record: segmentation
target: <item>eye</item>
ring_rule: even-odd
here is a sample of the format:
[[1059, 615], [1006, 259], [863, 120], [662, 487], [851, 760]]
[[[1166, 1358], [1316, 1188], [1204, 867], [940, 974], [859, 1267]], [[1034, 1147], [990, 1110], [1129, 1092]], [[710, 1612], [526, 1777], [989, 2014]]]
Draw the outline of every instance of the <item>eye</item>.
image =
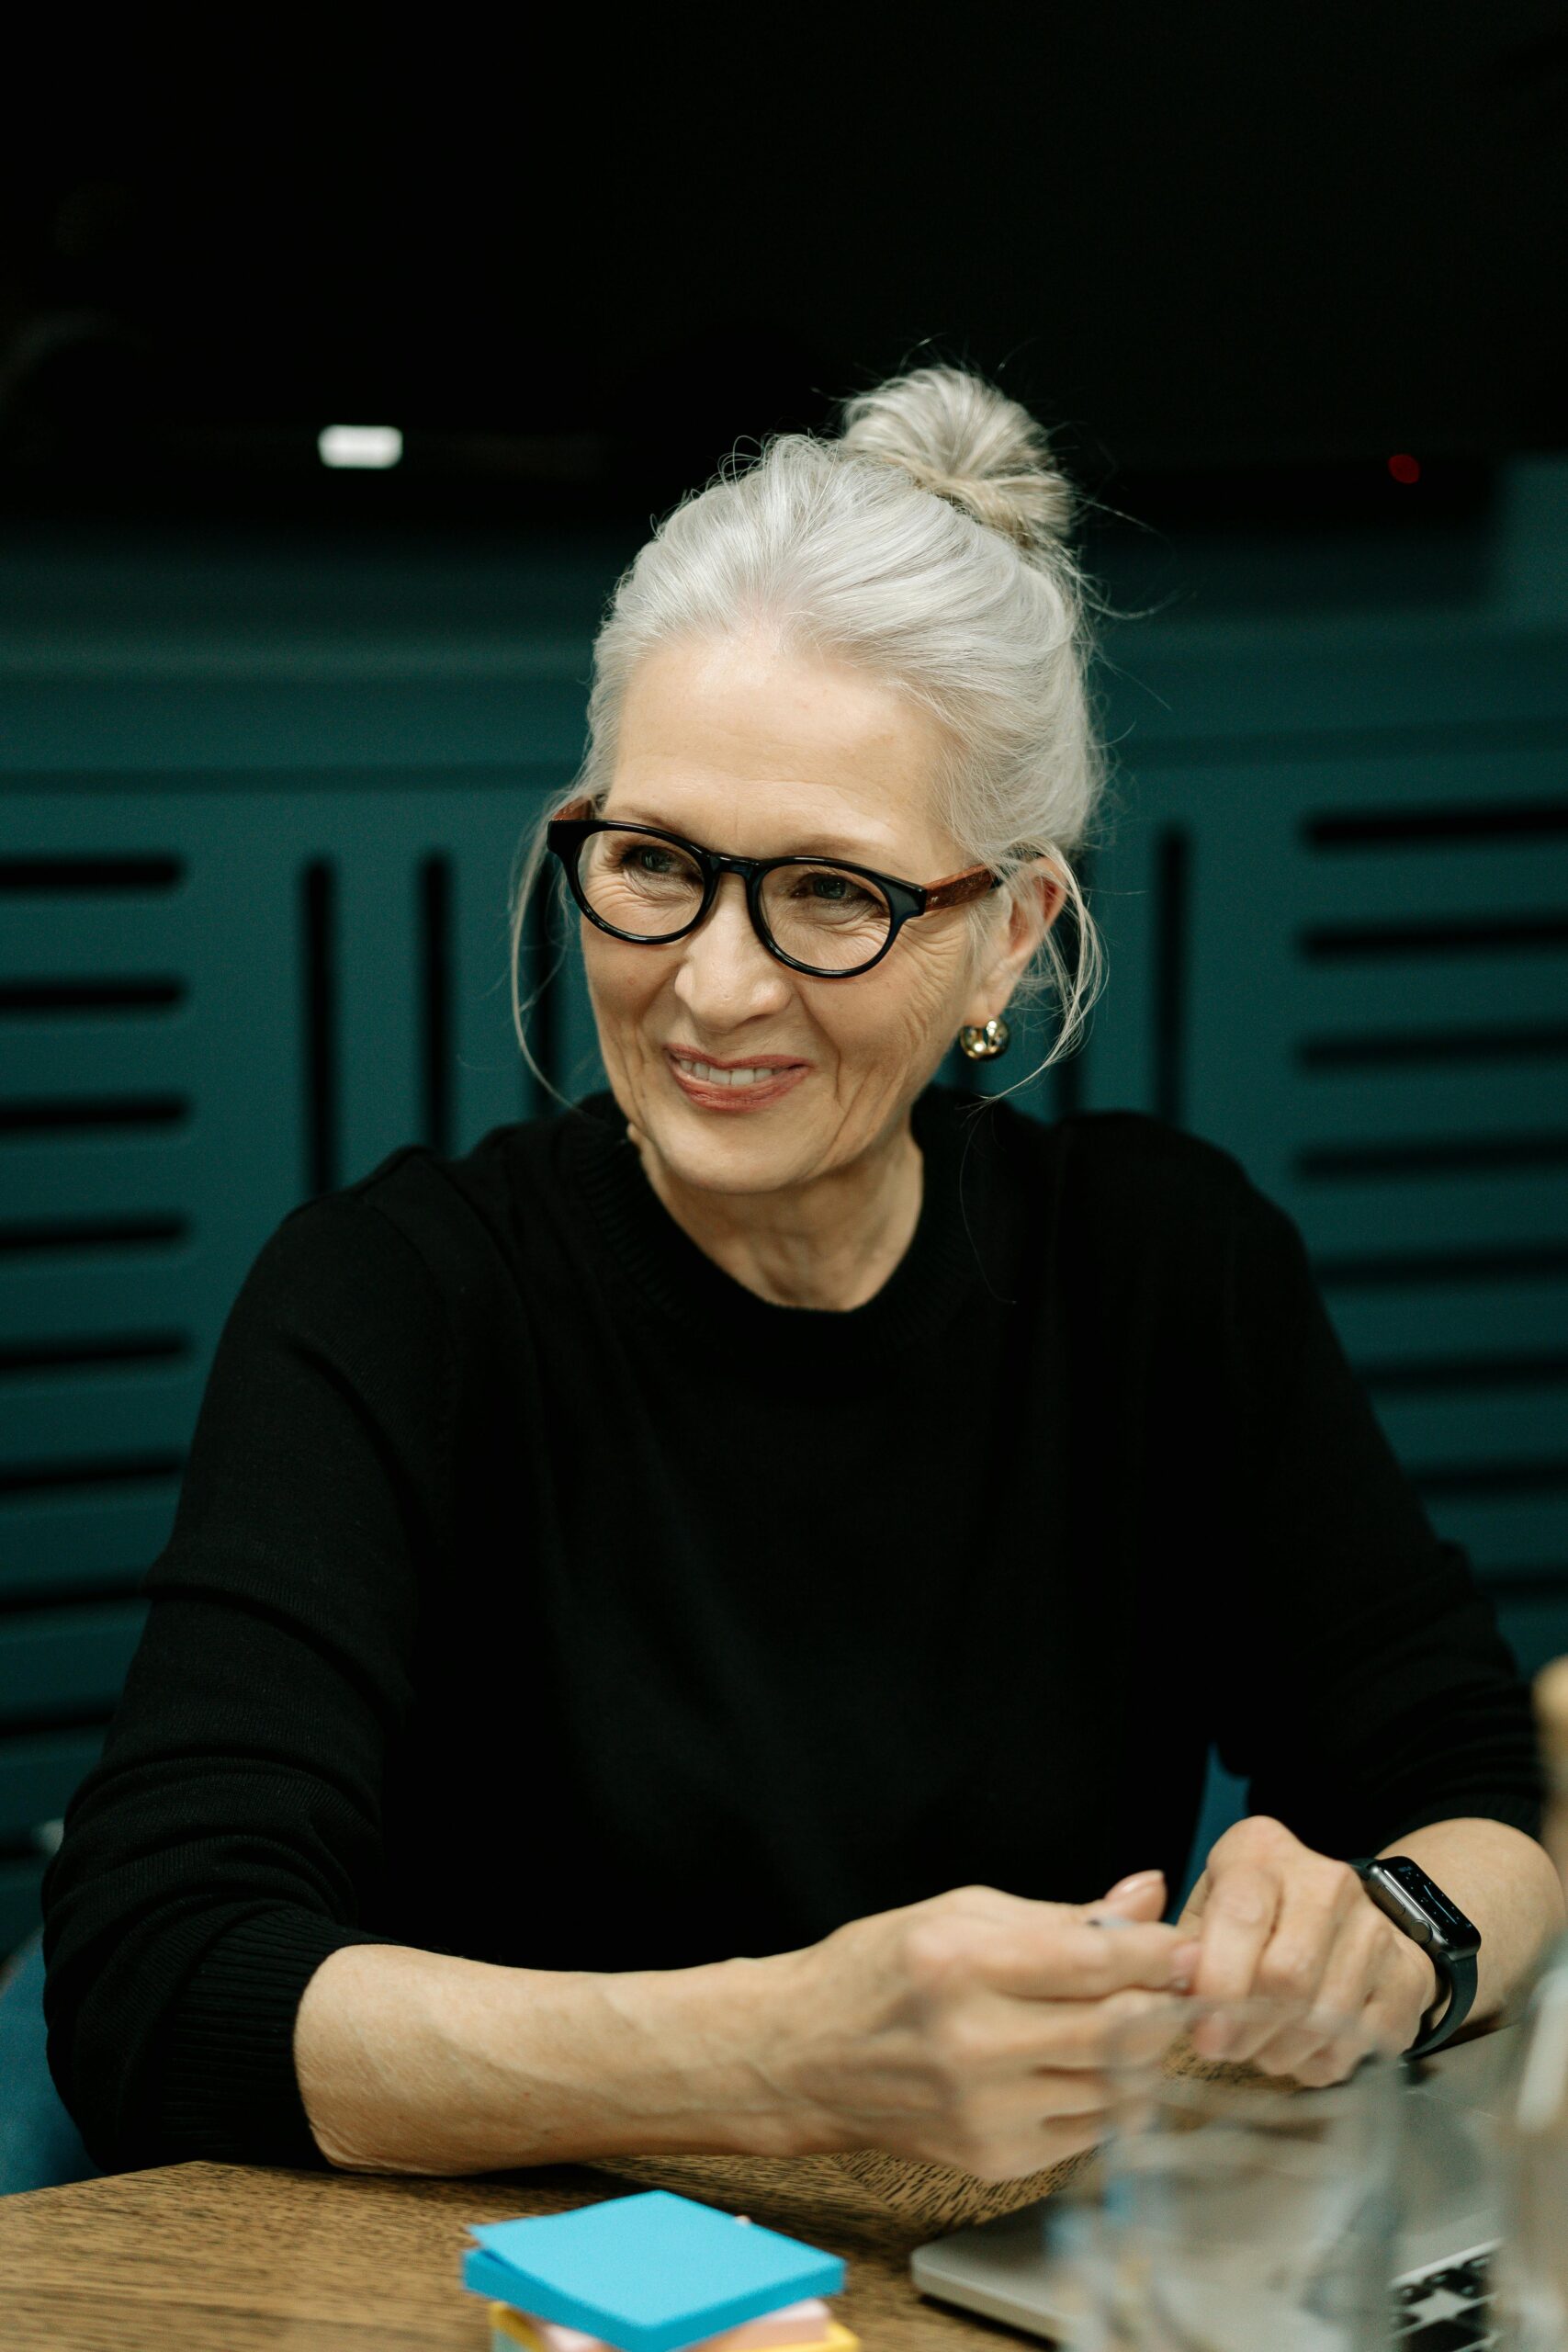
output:
[[802, 899], [815, 900], [820, 904], [848, 907], [862, 906], [872, 902], [874, 895], [849, 874], [834, 869], [815, 869], [796, 879], [794, 894]]

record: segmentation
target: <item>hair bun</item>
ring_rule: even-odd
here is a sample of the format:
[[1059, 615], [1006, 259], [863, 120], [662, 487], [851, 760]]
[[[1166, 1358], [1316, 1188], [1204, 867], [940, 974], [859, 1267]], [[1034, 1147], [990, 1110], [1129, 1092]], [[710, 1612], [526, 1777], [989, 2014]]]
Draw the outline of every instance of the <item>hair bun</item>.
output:
[[903, 374], [844, 402], [841, 444], [846, 451], [899, 465], [924, 489], [946, 499], [978, 522], [1005, 535], [1032, 559], [1042, 558], [1067, 538], [1077, 511], [1073, 487], [1055, 464], [1046, 433], [1023, 407], [978, 376], [953, 366], [932, 366]]

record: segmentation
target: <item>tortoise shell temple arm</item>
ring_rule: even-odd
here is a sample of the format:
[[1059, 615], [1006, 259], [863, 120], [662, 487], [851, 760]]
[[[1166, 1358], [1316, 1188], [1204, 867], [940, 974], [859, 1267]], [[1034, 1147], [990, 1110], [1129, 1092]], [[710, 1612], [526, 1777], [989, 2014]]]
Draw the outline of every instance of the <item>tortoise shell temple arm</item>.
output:
[[977, 866], [932, 885], [926, 889], [923, 911], [927, 912], [967, 902], [998, 886], [1001, 878], [988, 867]]

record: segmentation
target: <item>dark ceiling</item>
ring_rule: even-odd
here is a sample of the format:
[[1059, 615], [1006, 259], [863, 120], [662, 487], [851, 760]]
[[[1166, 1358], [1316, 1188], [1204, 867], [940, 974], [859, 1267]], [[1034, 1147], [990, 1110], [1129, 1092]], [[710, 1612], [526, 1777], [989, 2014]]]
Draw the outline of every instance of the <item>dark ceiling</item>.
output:
[[62, 31], [5, 141], [0, 261], [0, 501], [93, 506], [134, 497], [229, 507], [364, 496], [321, 476], [314, 437], [329, 421], [394, 422], [407, 436], [403, 466], [375, 486], [383, 505], [562, 520], [660, 509], [740, 438], [829, 423], [834, 400], [909, 362], [938, 356], [976, 364], [1036, 408], [1087, 490], [1110, 503], [1387, 514], [1414, 502], [1386, 460], [1415, 452], [1426, 511], [1461, 511], [1482, 496], [1497, 458], [1568, 438], [1564, 142], [1568, 13], [1536, 0], [1130, 7], [918, 7], [814, 17], [576, 16], [468, 18], [195, 27], [162, 20]]

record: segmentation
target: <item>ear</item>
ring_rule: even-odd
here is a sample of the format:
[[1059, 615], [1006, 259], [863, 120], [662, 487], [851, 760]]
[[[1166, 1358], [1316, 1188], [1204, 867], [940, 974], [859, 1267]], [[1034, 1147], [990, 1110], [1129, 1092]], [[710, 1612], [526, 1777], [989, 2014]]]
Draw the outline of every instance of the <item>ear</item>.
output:
[[964, 1023], [977, 1027], [1004, 1011], [1023, 971], [1066, 902], [1066, 890], [1058, 866], [1048, 857], [1038, 857], [1021, 867], [1009, 885], [1010, 906], [1007, 917], [993, 936], [962, 1017]]

